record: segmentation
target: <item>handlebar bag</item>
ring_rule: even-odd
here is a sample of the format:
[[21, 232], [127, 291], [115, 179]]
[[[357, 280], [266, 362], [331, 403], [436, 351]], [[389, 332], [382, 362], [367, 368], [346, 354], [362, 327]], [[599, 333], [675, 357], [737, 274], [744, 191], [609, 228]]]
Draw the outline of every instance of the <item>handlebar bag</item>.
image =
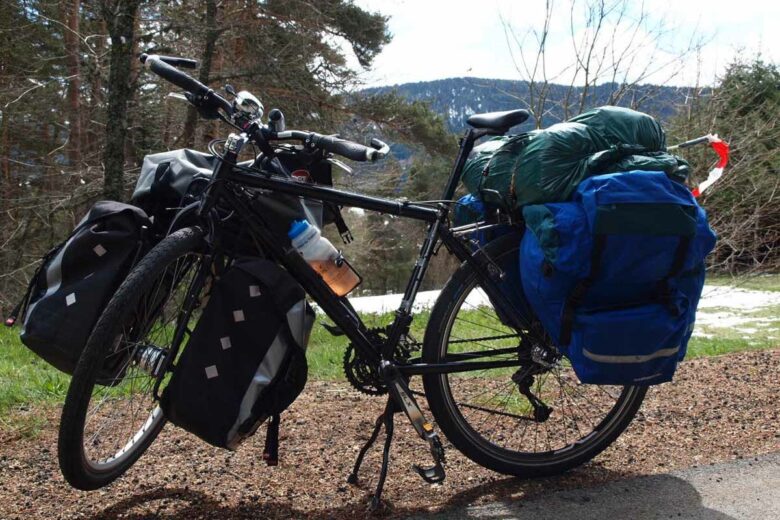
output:
[[[7, 323], [12, 325], [18, 315], [22, 318], [21, 341], [47, 362], [65, 373], [72, 374], [93, 327], [104, 308], [131, 268], [149, 248], [147, 232], [151, 224], [144, 211], [134, 206], [112, 201], [100, 201], [93, 206], [65, 241], [47, 253], [29, 285], [27, 293]], [[121, 360], [108, 356], [100, 380], [112, 377]]]
[[520, 261], [523, 289], [535, 313], [553, 341], [570, 362], [582, 383], [621, 385], [650, 385], [672, 380], [678, 361], [683, 359], [693, 330], [696, 310], [704, 282], [704, 259], [714, 246], [716, 238], [708, 224], [706, 214], [685, 186], [672, 180], [663, 172], [635, 172], [594, 176], [581, 183], [571, 202], [527, 206], [523, 212], [527, 230], [522, 239]]
[[291, 275], [274, 263], [263, 259], [237, 261], [219, 276], [212, 289], [205, 307], [162, 395], [161, 407], [170, 421], [215, 446], [233, 449], [255, 432], [261, 423], [270, 418], [266, 457], [269, 462], [276, 461], [275, 448], [278, 438], [278, 417], [299, 395], [308, 379], [305, 351], [314, 319], [313, 311], [306, 301], [304, 291]]
[[[198, 200], [203, 193], [211, 177], [216, 161], [213, 155], [189, 149], [180, 149], [146, 156], [130, 203], [132, 203], [144, 209], [152, 218], [157, 232], [165, 234], [179, 209]], [[281, 237], [286, 237], [291, 223], [295, 220], [305, 219], [321, 229], [325, 223], [342, 222], [337, 207], [325, 206], [321, 201], [256, 189], [251, 191], [254, 196], [254, 205], [274, 234]], [[290, 150], [286, 150], [271, 162], [279, 175], [289, 176], [293, 171], [305, 169], [316, 183], [332, 185], [330, 165], [308, 163]], [[236, 249], [245, 254], [256, 254], [254, 245], [245, 235], [247, 228], [239, 223], [233, 230], [228, 219], [225, 223], [226, 232], [235, 234]], [[240, 163], [248, 168], [252, 161]], [[227, 208], [226, 215], [231, 213]]]

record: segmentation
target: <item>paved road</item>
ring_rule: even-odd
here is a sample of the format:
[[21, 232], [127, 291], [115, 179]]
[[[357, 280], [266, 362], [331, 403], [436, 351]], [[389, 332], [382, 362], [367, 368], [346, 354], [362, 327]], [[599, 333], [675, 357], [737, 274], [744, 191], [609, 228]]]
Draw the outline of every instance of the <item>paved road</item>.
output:
[[613, 482], [587, 489], [555, 492], [547, 496], [523, 501], [496, 503], [446, 511], [432, 518], [441, 519], [498, 519], [614, 520], [621, 519], [642, 520], [678, 518], [700, 520], [759, 520], [780, 519], [780, 452], [755, 458], [689, 469], [671, 473]]

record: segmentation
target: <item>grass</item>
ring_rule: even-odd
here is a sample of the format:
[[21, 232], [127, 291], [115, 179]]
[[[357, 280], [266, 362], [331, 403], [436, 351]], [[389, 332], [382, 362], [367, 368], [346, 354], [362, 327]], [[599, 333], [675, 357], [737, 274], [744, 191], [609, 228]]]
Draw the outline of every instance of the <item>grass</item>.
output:
[[[11, 429], [23, 435], [34, 434], [42, 425], [38, 415], [32, 412], [33, 407], [43, 404], [55, 405], [61, 403], [67, 391], [70, 378], [51, 367], [22, 345], [18, 338], [18, 329], [9, 329], [2, 327], [0, 331], [0, 430], [7, 431]], [[721, 327], [711, 324], [698, 326], [696, 330], [706, 335], [693, 337], [689, 345], [688, 358], [719, 355], [747, 350], [770, 348], [780, 345], [780, 307], [774, 306], [736, 313], [742, 321], [738, 326]], [[312, 380], [344, 380], [342, 361], [348, 341], [344, 336], [334, 337], [318, 323], [313, 330], [307, 353], [310, 376]], [[780, 291], [780, 274], [740, 280], [739, 287], [775, 291]], [[418, 341], [422, 341], [430, 312], [422, 312], [415, 317], [410, 334]], [[367, 315], [363, 317], [369, 327], [381, 327], [390, 323], [393, 315], [389, 313], [382, 315]], [[468, 323], [461, 323], [456, 333], [458, 337], [467, 338], [471, 333]], [[473, 311], [467, 320], [476, 325], [485, 320], [480, 313]], [[708, 278], [708, 284], [728, 285], [730, 278]], [[727, 312], [731, 309], [710, 309], [709, 312]]]
[[767, 274], [741, 275], [732, 277], [727, 275], [708, 275], [706, 281], [708, 285], [728, 286], [737, 287], [743, 289], [780, 292], [780, 274]]

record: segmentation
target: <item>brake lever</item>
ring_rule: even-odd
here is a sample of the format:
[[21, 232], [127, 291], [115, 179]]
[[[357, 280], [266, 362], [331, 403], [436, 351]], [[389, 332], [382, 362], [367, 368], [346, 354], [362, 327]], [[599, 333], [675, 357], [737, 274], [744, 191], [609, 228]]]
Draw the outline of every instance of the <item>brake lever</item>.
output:
[[372, 138], [370, 142], [370, 147], [376, 150], [377, 158], [380, 159], [384, 158], [390, 151], [389, 145], [378, 139]]
[[197, 109], [198, 113], [205, 119], [212, 120], [222, 119], [223, 116], [220, 114], [219, 110], [216, 106], [199, 103], [196, 97], [191, 93], [187, 92], [182, 95], [193, 106]]

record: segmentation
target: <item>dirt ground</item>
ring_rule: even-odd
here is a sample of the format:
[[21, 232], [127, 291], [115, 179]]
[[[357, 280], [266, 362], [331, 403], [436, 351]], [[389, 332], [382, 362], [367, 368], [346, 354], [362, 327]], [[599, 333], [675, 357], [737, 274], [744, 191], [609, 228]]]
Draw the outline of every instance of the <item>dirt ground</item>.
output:
[[[150, 450], [122, 479], [101, 490], [88, 493], [73, 490], [63, 481], [56, 463], [56, 431], [59, 410], [47, 411], [50, 420], [37, 438], [15, 438], [0, 431], [0, 518], [132, 518], [362, 518], [377, 477], [380, 449], [372, 450], [362, 470], [360, 484], [352, 487], [345, 482], [360, 445], [368, 436], [375, 418], [382, 410], [383, 400], [367, 398], [351, 390], [345, 383], [310, 383], [303, 395], [283, 417], [279, 466], [271, 469], [262, 462], [263, 430], [234, 453], [212, 448], [191, 435], [168, 425]], [[428, 485], [409, 469], [413, 462], [427, 464], [426, 450], [407, 424], [398, 418], [391, 466], [385, 493], [387, 517], [419, 514], [476, 503], [539, 496], [550, 490], [582, 487], [613, 480], [751, 456], [780, 450], [780, 349], [693, 360], [683, 363], [674, 382], [651, 389], [639, 414], [625, 434], [595, 460], [561, 477], [523, 481], [484, 470], [450, 448], [448, 452], [447, 479], [443, 485]]]

